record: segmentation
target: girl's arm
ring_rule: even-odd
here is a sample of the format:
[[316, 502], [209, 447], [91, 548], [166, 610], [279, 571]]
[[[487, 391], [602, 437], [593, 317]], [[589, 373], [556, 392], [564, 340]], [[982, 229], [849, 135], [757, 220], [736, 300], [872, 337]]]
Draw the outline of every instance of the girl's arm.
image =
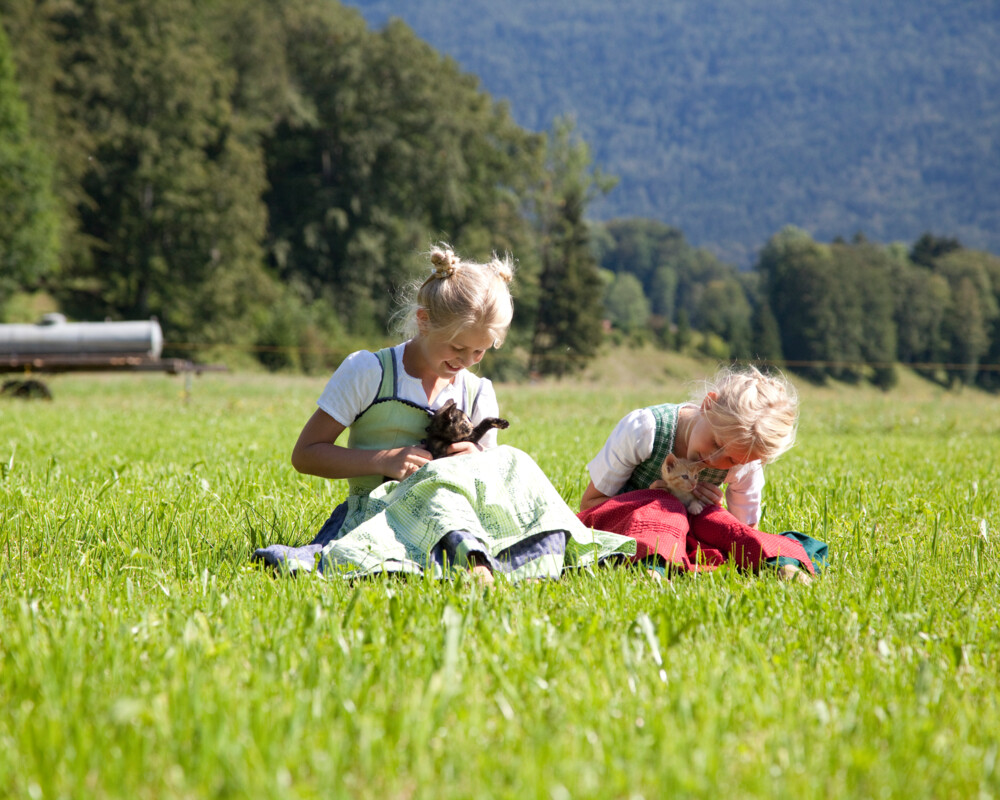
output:
[[[619, 491], [625, 485], [636, 466], [649, 457], [653, 447], [656, 422], [651, 412], [646, 409], [638, 409], [631, 412], [619, 421], [602, 448], [587, 466], [591, 480], [581, 499], [581, 512], [597, 505]], [[606, 494], [595, 486], [598, 480], [612, 494]]]
[[589, 509], [601, 503], [609, 498], [598, 490], [594, 485], [593, 481], [590, 481], [581, 499], [580, 508], [581, 512]]
[[343, 447], [333, 444], [347, 427], [322, 410], [317, 409], [302, 430], [292, 452], [291, 462], [296, 471], [325, 478], [340, 479], [368, 475], [383, 475], [393, 479], [402, 480], [431, 460], [431, 453], [419, 446], [414, 446], [384, 450], [369, 450]]
[[726, 506], [730, 513], [740, 521], [750, 527], [756, 528], [760, 520], [763, 488], [765, 483], [763, 468], [759, 461], [731, 470], [725, 493], [726, 499]]

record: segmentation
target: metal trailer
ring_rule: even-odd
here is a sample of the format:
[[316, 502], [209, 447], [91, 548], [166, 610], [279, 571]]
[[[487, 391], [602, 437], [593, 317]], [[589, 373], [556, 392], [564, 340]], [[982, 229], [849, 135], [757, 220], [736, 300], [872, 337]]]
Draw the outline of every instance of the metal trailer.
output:
[[31, 398], [51, 399], [52, 395], [45, 383], [29, 376], [36, 374], [111, 371], [153, 371], [189, 375], [209, 371], [226, 371], [225, 365], [206, 365], [179, 358], [161, 358], [163, 342], [162, 330], [157, 320], [88, 322], [70, 323], [62, 314], [47, 314], [36, 324], [0, 324], [0, 373], [20, 373], [25, 377], [6, 380], [0, 389], [0, 394]]

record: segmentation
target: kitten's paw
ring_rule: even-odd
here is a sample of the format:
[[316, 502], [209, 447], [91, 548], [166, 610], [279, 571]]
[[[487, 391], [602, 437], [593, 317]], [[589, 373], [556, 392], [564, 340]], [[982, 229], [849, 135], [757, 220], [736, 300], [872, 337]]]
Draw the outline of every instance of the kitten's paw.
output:
[[697, 500], [693, 500], [687, 507], [688, 512], [693, 515], [698, 515], [704, 510], [705, 506], [703, 503]]

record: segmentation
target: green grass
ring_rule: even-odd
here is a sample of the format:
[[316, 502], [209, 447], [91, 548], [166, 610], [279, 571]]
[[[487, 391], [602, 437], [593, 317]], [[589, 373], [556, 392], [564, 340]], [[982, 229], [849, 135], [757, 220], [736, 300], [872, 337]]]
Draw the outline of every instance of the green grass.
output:
[[[803, 414], [797, 447], [769, 469], [764, 529], [800, 529], [830, 542], [831, 566], [808, 588], [729, 570], [658, 583], [630, 568], [568, 574], [559, 582], [480, 590], [467, 581], [275, 579], [248, 563], [260, 543], [304, 543], [344, 494], [343, 484], [298, 476], [288, 463], [289, 452], [324, 379], [231, 375], [202, 375], [185, 398], [181, 378], [112, 375], [53, 379], [54, 402], [0, 401], [0, 796], [36, 798], [353, 797], [376, 798], [900, 797], [961, 798], [1000, 796], [998, 761], [1000, 422], [995, 397], [944, 393], [908, 378], [899, 391], [801, 387]], [[501, 438], [531, 453], [574, 507], [586, 483], [585, 466], [619, 416], [637, 405], [688, 398], [698, 365], [651, 360], [631, 388], [605, 363], [610, 379], [499, 388], [502, 410], [513, 425]]]

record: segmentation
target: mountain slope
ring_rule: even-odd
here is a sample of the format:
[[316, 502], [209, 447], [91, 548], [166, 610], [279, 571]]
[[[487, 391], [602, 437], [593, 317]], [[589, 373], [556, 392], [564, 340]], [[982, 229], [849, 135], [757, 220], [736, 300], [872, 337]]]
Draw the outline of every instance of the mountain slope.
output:
[[610, 195], [591, 209], [596, 217], [645, 216], [679, 226], [693, 243], [711, 247], [730, 260], [746, 264], [766, 239], [787, 223], [802, 227], [820, 241], [861, 232], [875, 240], [913, 240], [926, 230], [959, 238], [965, 245], [1000, 253], [1000, 5], [992, 0], [882, 0], [830, 0], [824, 3], [779, 0], [625, 0], [612, 4], [599, 0], [505, 0], [353, 0], [373, 27], [399, 15], [422, 37], [477, 75], [493, 97], [508, 99], [515, 117], [525, 127], [545, 130], [558, 115], [573, 115], [599, 166], [621, 179]]

